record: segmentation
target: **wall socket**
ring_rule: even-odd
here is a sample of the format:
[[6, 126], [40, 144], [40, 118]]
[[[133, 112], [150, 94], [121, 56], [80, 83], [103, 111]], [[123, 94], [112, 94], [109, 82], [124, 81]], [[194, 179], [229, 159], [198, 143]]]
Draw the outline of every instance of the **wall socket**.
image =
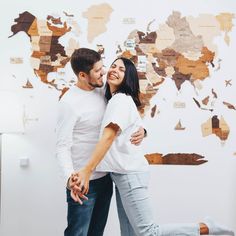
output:
[[27, 157], [20, 157], [19, 159], [20, 167], [24, 167], [25, 168], [29, 166], [29, 158]]

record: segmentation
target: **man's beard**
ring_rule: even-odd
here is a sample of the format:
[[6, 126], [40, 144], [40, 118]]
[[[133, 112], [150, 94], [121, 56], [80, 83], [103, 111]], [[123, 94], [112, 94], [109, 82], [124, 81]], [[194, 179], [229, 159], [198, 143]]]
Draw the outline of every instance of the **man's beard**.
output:
[[103, 87], [104, 83], [103, 82], [100, 84], [88, 82], [89, 85], [94, 88], [99, 88]]

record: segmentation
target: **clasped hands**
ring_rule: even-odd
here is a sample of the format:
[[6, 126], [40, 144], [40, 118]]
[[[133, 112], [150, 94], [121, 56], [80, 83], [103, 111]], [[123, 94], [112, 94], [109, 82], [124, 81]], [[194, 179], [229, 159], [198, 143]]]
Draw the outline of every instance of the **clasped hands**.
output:
[[[89, 167], [88, 165], [78, 171], [73, 173], [70, 177], [68, 181], [68, 187], [71, 191], [70, 192], [72, 199], [82, 205], [83, 204], [83, 200], [88, 200], [88, 197], [85, 195], [88, 194], [89, 188], [89, 182], [92, 171]], [[131, 144], [138, 145], [141, 143], [145, 135], [145, 132], [143, 128], [141, 127], [134, 133], [133, 133], [130, 139]]]
[[82, 205], [84, 200], [88, 200], [88, 197], [85, 195], [88, 194], [89, 188], [89, 180], [92, 173], [93, 172], [89, 170], [85, 167], [86, 168], [83, 168], [77, 172], [72, 173], [70, 177], [68, 182], [68, 186], [71, 191], [70, 192], [72, 199]]

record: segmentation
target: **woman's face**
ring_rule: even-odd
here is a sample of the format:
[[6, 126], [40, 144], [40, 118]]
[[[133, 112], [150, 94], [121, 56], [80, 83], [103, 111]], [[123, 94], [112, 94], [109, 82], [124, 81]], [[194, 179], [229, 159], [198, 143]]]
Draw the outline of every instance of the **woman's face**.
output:
[[107, 76], [107, 83], [109, 84], [110, 88], [114, 89], [118, 89], [120, 85], [124, 79], [125, 73], [125, 66], [122, 60], [120, 59], [118, 59], [112, 64], [108, 71]]

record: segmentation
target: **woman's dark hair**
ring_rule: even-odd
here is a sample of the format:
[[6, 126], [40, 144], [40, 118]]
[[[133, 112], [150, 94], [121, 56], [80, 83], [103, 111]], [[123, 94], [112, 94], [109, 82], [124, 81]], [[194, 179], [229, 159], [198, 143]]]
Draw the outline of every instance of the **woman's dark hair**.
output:
[[79, 48], [81, 49], [76, 49], [73, 53], [70, 60], [73, 71], [77, 76], [79, 72], [84, 72], [88, 75], [90, 71], [93, 67], [95, 63], [101, 60], [101, 57], [99, 53], [91, 49], [85, 48]]
[[[119, 87], [115, 93], [123, 93], [127, 95], [130, 95], [132, 98], [137, 107], [139, 107], [141, 104], [139, 97], [140, 90], [139, 89], [139, 79], [136, 67], [135, 66], [132, 61], [126, 58], [122, 57], [115, 59], [114, 62], [112, 64], [119, 59], [123, 61], [125, 68], [125, 73], [124, 78], [122, 82]], [[106, 87], [105, 96], [107, 100], [111, 100], [109, 99], [113, 96], [112, 95], [110, 91], [110, 88], [108, 83], [106, 83]]]

